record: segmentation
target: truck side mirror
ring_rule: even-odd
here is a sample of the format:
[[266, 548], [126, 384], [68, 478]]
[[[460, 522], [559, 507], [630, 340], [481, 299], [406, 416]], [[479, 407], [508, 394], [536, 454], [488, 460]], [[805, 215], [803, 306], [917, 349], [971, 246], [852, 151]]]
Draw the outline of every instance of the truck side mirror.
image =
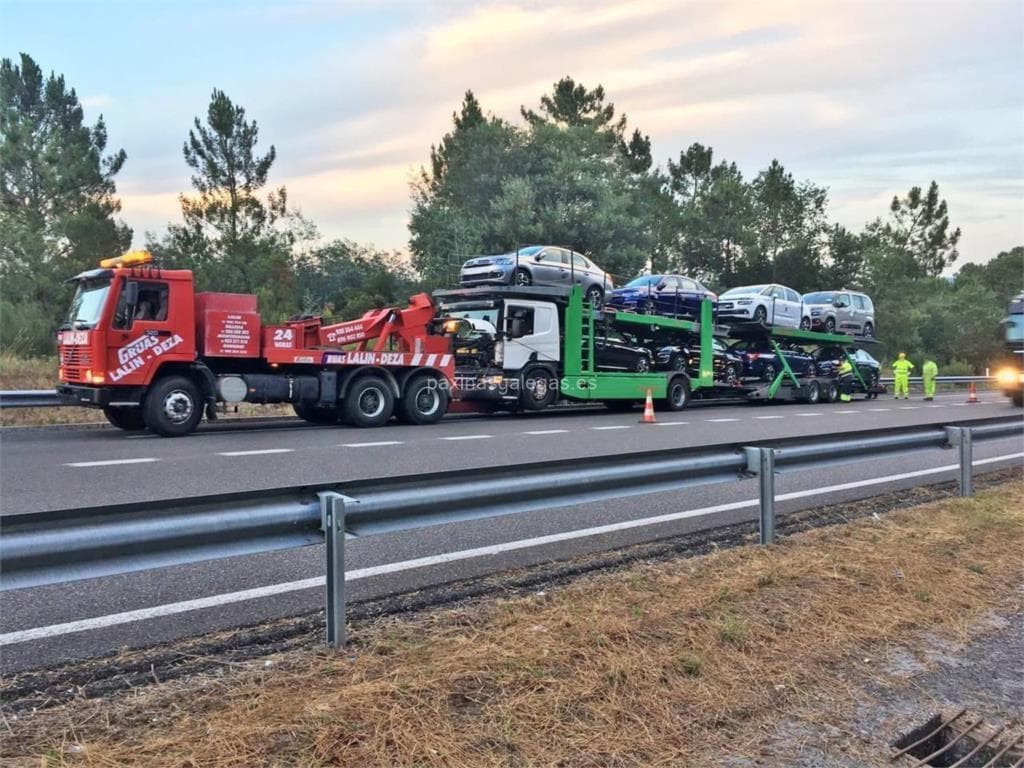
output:
[[130, 309], [129, 316], [133, 313], [138, 302], [139, 290], [139, 284], [134, 281], [129, 281], [125, 283], [124, 291], [126, 307]]
[[139, 284], [134, 281], [126, 281], [122, 290], [121, 298], [118, 303], [117, 311], [115, 319], [115, 327], [126, 329], [131, 327], [138, 301], [139, 295]]

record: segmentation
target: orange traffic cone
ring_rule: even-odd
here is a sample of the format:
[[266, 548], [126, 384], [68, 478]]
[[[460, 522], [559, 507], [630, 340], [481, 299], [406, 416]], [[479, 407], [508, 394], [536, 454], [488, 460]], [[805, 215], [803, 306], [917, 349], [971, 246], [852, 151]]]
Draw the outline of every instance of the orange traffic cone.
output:
[[966, 402], [970, 404], [979, 403], [974, 383], [969, 383], [969, 394], [968, 398]]
[[648, 387], [646, 394], [646, 399], [643, 417], [641, 423], [655, 423], [655, 416], [652, 395], [652, 390]]

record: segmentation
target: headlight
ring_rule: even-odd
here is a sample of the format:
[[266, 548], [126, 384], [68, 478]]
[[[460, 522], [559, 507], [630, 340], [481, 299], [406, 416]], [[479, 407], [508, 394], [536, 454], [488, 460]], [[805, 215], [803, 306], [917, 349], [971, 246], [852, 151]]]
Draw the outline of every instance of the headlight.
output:
[[494, 265], [510, 265], [516, 262], [513, 257], [500, 257], [493, 260]]
[[811, 315], [813, 316], [817, 316], [821, 314], [822, 313], [822, 309], [812, 309], [811, 311]]
[[1019, 382], [1021, 374], [1016, 370], [1009, 368], [1003, 368], [996, 372], [996, 378], [999, 385], [1006, 386], [1011, 386], [1015, 385]]
[[742, 299], [735, 302], [739, 305], [749, 305], [753, 303], [753, 301], [751, 300], [742, 300]]

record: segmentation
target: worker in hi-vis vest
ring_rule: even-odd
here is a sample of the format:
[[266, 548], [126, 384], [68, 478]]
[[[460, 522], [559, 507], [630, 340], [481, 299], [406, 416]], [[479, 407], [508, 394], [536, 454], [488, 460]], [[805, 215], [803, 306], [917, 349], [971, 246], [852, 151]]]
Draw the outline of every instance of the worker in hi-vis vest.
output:
[[936, 363], [932, 360], [926, 359], [922, 367], [922, 377], [924, 393], [924, 400], [930, 401], [934, 398], [936, 387], [936, 380], [938, 372]]
[[902, 393], [903, 399], [909, 399], [909, 380], [910, 372], [914, 367], [913, 363], [906, 359], [906, 353], [900, 352], [897, 359], [892, 366], [894, 374], [894, 394], [896, 399], [900, 399]]
[[838, 384], [840, 395], [841, 402], [850, 402], [853, 383], [853, 367], [848, 359], [843, 359], [838, 368]]

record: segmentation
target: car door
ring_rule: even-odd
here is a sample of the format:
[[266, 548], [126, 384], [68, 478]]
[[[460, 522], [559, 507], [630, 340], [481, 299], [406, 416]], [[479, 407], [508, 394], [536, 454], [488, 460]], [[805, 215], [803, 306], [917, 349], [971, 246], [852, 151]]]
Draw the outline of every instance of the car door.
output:
[[672, 315], [679, 311], [681, 305], [680, 286], [678, 278], [672, 275], [666, 275], [662, 279], [655, 287], [656, 295], [656, 304], [659, 314]]
[[852, 294], [852, 300], [853, 320], [855, 323], [855, 329], [857, 333], [863, 333], [867, 314], [865, 303], [862, 296], [856, 294]]
[[778, 325], [785, 326], [787, 317], [786, 295], [784, 290], [781, 286], [773, 285], [769, 297], [768, 318], [770, 326]]
[[593, 269], [583, 256], [574, 252], [569, 252], [568, 255], [571, 261], [571, 267], [570, 271], [572, 282], [576, 285], [581, 285], [586, 286], [590, 284], [594, 281]]
[[797, 292], [789, 288], [785, 288], [787, 311], [787, 319], [789, 327], [798, 328], [800, 324], [802, 312], [802, 308], [800, 296]]
[[848, 333], [856, 329], [856, 319], [855, 319], [851, 296], [848, 292], [836, 293], [836, 321], [837, 331]]
[[695, 317], [699, 315], [700, 303], [703, 298], [703, 293], [696, 281], [683, 277], [679, 277], [679, 313], [689, 315]]
[[570, 286], [570, 277], [567, 253], [558, 248], [547, 248], [539, 254], [533, 270], [534, 284], [550, 286]]

